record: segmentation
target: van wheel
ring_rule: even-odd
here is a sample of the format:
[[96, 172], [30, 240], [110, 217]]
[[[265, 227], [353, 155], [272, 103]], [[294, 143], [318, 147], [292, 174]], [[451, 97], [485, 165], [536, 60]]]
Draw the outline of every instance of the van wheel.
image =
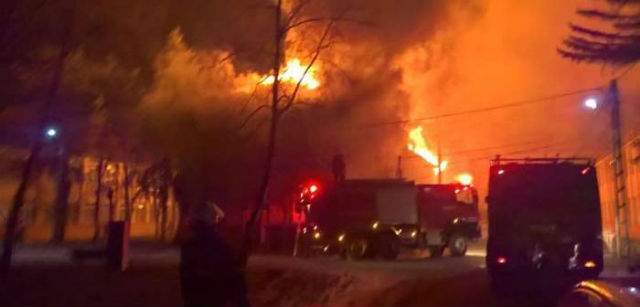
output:
[[467, 241], [466, 237], [460, 234], [455, 234], [450, 237], [449, 242], [449, 249], [451, 253], [452, 256], [456, 257], [460, 257], [465, 255], [467, 250]]
[[429, 246], [428, 248], [430, 253], [430, 257], [433, 258], [437, 258], [442, 256], [444, 251], [444, 246]]
[[362, 238], [355, 238], [350, 240], [348, 245], [347, 252], [348, 257], [353, 260], [361, 260], [365, 258], [368, 252], [369, 248], [369, 243], [366, 239]]

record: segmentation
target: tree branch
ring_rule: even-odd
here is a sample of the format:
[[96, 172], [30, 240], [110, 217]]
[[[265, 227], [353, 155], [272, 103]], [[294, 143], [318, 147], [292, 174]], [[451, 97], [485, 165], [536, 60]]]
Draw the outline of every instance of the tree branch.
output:
[[322, 50], [329, 46], [324, 44], [336, 20], [331, 20], [327, 25], [315, 50], [312, 58], [310, 62], [306, 67], [304, 72], [296, 84], [293, 92], [284, 107], [281, 108], [279, 112], [283, 113], [290, 109], [294, 102], [300, 89], [302, 83], [311, 68], [315, 63], [319, 56]]
[[628, 64], [640, 60], [640, 44], [611, 44], [583, 39], [574, 37], [571, 37], [564, 41], [565, 48], [558, 48], [557, 50], [561, 56], [577, 61], [610, 63], [618, 65], [623, 64]]
[[251, 119], [254, 116], [260, 111], [265, 108], [270, 107], [269, 105], [261, 105], [249, 114], [247, 116], [238, 129], [239, 130], [243, 129], [246, 125]]
[[624, 5], [629, 4], [639, 4], [640, 2], [640, 0], [605, 0], [608, 2], [612, 4]]
[[611, 33], [595, 30], [590, 29], [574, 24], [570, 24], [570, 29], [574, 32], [587, 35], [596, 38], [602, 39], [623, 41], [632, 42], [640, 40], [640, 35], [635, 34], [631, 34]]
[[575, 12], [579, 15], [590, 18], [596, 18], [607, 21], [620, 20], [625, 20], [638, 18], [638, 15], [626, 15], [615, 13], [606, 12], [601, 10], [593, 9], [579, 9]]
[[311, 1], [312, 0], [302, 0], [297, 3], [297, 4], [291, 11], [288, 16], [288, 20], [291, 21], [295, 20], [296, 19], [298, 14], [300, 14], [304, 7], [308, 5]]
[[251, 94], [243, 104], [239, 111], [238, 111], [240, 114], [244, 112], [246, 108], [251, 102], [255, 97], [257, 93], [259, 86], [270, 76], [264, 76], [260, 81], [256, 83], [253, 90]]
[[633, 30], [640, 30], [640, 18], [636, 19], [622, 22], [618, 22], [614, 23], [614, 27], [621, 30], [628, 30], [626, 31]]
[[202, 65], [199, 69], [199, 71], [203, 71], [206, 69], [213, 69], [222, 64], [230, 60], [238, 54], [240, 52], [234, 51], [232, 52], [228, 52], [225, 56], [221, 58], [216, 61], [212, 61], [212, 63], [207, 65]]
[[284, 28], [284, 31], [288, 31], [292, 29], [308, 23], [311, 23], [323, 21], [330, 20], [329, 18], [319, 17], [317, 18], [309, 18], [290, 24]]

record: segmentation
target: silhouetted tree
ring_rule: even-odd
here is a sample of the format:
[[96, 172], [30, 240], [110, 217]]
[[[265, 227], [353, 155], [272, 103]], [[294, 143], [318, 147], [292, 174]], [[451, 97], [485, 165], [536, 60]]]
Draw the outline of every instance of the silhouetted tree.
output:
[[[100, 235], [100, 225], [99, 221], [100, 213], [100, 206], [103, 188], [103, 175], [105, 167], [105, 157], [100, 157], [97, 164], [96, 169], [96, 181], [95, 196], [93, 210], [93, 214], [94, 232], [93, 236], [92, 241], [96, 242]], [[111, 206], [110, 209], [111, 212]]]
[[70, 177], [69, 154], [65, 148], [62, 148], [58, 160], [57, 174], [58, 178], [56, 195], [54, 205], [54, 223], [53, 234], [51, 240], [54, 243], [60, 243], [64, 241], [68, 217], [69, 205], [69, 197], [71, 185]]
[[609, 30], [583, 26], [578, 24], [570, 23], [571, 34], [565, 39], [558, 51], [562, 56], [580, 62], [589, 62], [619, 65], [631, 64], [640, 60], [640, 0], [606, 0], [608, 9], [578, 9], [576, 13], [580, 16], [603, 22], [608, 26]]
[[[43, 148], [43, 137], [35, 134], [35, 138], [31, 142], [31, 146], [30, 153], [24, 165], [20, 182], [13, 198], [13, 201], [7, 221], [5, 230], [2, 255], [0, 259], [0, 274], [5, 275], [9, 272], [12, 259], [17, 230], [17, 225], [21, 210], [24, 205], [26, 192], [33, 175], [33, 168]], [[71, 45], [72, 23], [75, 13], [75, 1], [71, 1], [64, 8], [61, 16], [64, 20], [61, 32], [58, 52], [55, 58], [55, 63], [51, 73], [51, 77], [44, 100], [39, 109], [43, 117], [39, 119], [36, 131], [40, 132], [44, 130], [50, 118], [52, 107], [56, 98], [59, 93], [62, 82], [65, 63], [68, 57]]]
[[[250, 252], [253, 243], [253, 239], [260, 213], [267, 203], [267, 194], [271, 179], [275, 154], [279, 123], [285, 113], [291, 109], [299, 95], [303, 80], [316, 62], [322, 51], [330, 47], [331, 34], [336, 22], [343, 20], [345, 11], [333, 16], [322, 17], [316, 16], [305, 16], [304, 10], [312, 1], [298, 1], [288, 10], [284, 9], [282, 0], [277, 0], [273, 8], [274, 12], [273, 53], [272, 71], [273, 81], [271, 88], [271, 102], [267, 105], [258, 107], [250, 116], [265, 107], [270, 111], [270, 117], [265, 161], [255, 205], [246, 226], [244, 247], [246, 253]], [[283, 62], [286, 62], [287, 36], [291, 30], [305, 25], [323, 23], [322, 31], [311, 53], [309, 62], [305, 68], [303, 74], [290, 91], [285, 90], [280, 79]]]

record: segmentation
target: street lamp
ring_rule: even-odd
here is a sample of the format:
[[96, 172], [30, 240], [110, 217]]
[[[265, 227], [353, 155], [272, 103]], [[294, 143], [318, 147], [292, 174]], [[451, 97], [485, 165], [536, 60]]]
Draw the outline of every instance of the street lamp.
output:
[[53, 139], [57, 137], [58, 135], [58, 129], [55, 127], [47, 127], [44, 132], [47, 139]]
[[594, 97], [588, 97], [584, 102], [584, 106], [588, 108], [588, 109], [595, 110], [598, 108], [598, 100]]
[[[601, 90], [602, 101], [610, 108], [610, 119], [612, 138], [611, 136], [612, 145], [613, 189], [614, 195], [616, 254], [619, 257], [628, 258], [629, 254], [629, 218], [630, 216], [626, 191], [626, 179], [623, 166], [622, 145], [622, 138], [620, 116], [620, 104], [617, 80], [613, 79], [610, 83], [608, 89]], [[592, 110], [598, 109], [598, 100], [593, 95], [584, 100], [584, 106]]]

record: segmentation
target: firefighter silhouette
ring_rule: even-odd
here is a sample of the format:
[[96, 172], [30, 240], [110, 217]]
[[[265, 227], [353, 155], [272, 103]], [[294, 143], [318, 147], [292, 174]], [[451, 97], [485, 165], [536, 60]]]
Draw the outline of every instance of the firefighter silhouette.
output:
[[342, 154], [338, 154], [333, 157], [332, 164], [332, 171], [336, 182], [340, 182], [345, 180], [346, 166], [344, 160], [344, 158]]

